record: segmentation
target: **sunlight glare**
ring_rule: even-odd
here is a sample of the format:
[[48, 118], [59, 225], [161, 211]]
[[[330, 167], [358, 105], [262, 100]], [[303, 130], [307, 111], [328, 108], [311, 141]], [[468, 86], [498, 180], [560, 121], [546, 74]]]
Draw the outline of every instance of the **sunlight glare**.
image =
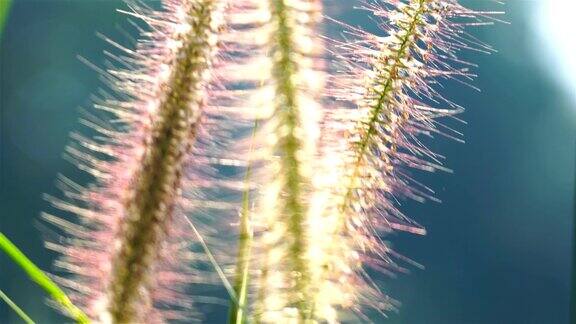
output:
[[564, 85], [571, 96], [576, 100], [576, 54], [576, 25], [574, 22], [574, 12], [576, 12], [576, 1], [572, 0], [538, 0], [535, 9], [535, 18], [538, 33], [543, 46], [544, 55], [543, 59], [550, 69], [553, 74], [557, 76]]

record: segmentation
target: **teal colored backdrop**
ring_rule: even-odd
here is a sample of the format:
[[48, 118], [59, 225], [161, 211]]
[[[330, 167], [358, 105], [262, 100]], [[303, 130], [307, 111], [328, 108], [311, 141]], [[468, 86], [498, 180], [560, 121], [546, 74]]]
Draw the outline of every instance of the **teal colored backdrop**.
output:
[[[436, 190], [442, 204], [428, 203], [424, 205], [408, 202], [404, 204], [405, 212], [425, 225], [429, 232], [424, 238], [399, 233], [390, 238], [398, 251], [425, 265], [425, 270], [412, 269], [412, 273], [394, 279], [381, 276], [386, 292], [403, 303], [399, 313], [389, 314], [389, 319], [375, 318], [376, 323], [437, 324], [568, 324], [576, 128], [576, 110], [574, 85], [563, 86], [550, 67], [562, 68], [562, 62], [550, 62], [534, 32], [535, 1], [510, 0], [507, 5], [490, 7], [509, 12], [504, 18], [512, 24], [470, 30], [474, 34], [499, 50], [495, 55], [466, 54], [465, 59], [479, 64], [476, 86], [483, 90], [478, 92], [458, 84], [448, 84], [443, 94], [468, 109], [462, 116], [469, 124], [456, 126], [465, 133], [466, 145], [440, 138], [432, 143], [433, 148], [447, 156], [447, 164], [455, 174], [417, 174], [418, 178]], [[58, 172], [83, 180], [74, 167], [61, 158], [69, 133], [79, 127], [80, 107], [89, 108], [89, 98], [100, 86], [97, 74], [77, 59], [78, 54], [97, 64], [104, 61], [103, 50], [110, 47], [95, 35], [100, 32], [114, 39], [124, 39], [117, 27], [127, 26], [126, 17], [115, 10], [125, 6], [119, 1], [16, 0], [13, 6], [2, 40], [0, 52], [0, 229], [43, 269], [51, 270], [55, 254], [43, 248], [43, 238], [55, 235], [39, 222], [39, 213], [49, 207], [41, 195], [58, 193], [53, 183]], [[64, 323], [64, 319], [47, 306], [43, 292], [33, 284], [4, 255], [0, 255], [0, 287], [41, 324]], [[352, 24], [374, 28], [365, 13], [350, 9], [359, 2], [348, 0], [326, 1], [329, 13]], [[227, 309], [214, 305], [204, 307], [208, 323], [224, 323]], [[0, 304], [0, 323], [19, 323], [19, 319], [4, 304]], [[467, 1], [471, 6], [484, 5], [482, 1]]]

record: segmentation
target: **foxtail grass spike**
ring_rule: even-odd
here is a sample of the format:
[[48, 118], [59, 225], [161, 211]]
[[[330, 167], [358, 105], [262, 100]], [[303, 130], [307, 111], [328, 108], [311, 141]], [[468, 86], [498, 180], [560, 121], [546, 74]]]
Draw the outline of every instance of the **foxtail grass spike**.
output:
[[419, 138], [440, 135], [459, 139], [460, 133], [440, 123], [441, 117], [453, 117], [464, 109], [444, 97], [438, 91], [440, 81], [452, 80], [466, 84], [475, 76], [469, 69], [475, 66], [458, 58], [460, 51], [467, 50], [490, 53], [492, 49], [464, 31], [466, 27], [492, 24], [495, 12], [481, 12], [465, 8], [455, 0], [380, 0], [367, 2], [363, 7], [374, 15], [384, 30], [382, 35], [375, 35], [355, 27], [345, 26], [353, 41], [334, 42], [342, 58], [347, 75], [337, 75], [333, 84], [335, 97], [353, 108], [336, 109], [327, 120], [327, 136], [336, 139], [345, 138], [346, 143], [336, 140], [327, 147], [341, 160], [336, 177], [342, 179], [332, 192], [333, 207], [327, 211], [336, 214], [337, 231], [345, 244], [335, 252], [340, 253], [339, 270], [335, 272], [345, 286], [340, 287], [341, 294], [351, 299], [342, 302], [352, 310], [358, 311], [363, 303], [382, 311], [394, 308], [394, 302], [386, 298], [366, 274], [365, 266], [386, 272], [403, 269], [394, 260], [409, 260], [398, 255], [381, 238], [383, 234], [396, 230], [425, 234], [424, 228], [403, 214], [396, 201], [406, 198], [418, 201], [435, 200], [433, 191], [412, 178], [409, 169], [428, 171], [449, 170], [443, 166], [443, 157], [427, 148]]
[[49, 198], [56, 208], [80, 216], [80, 224], [46, 214], [46, 220], [61, 227], [72, 236], [64, 245], [49, 243], [50, 247], [64, 254], [58, 266], [78, 276], [74, 281], [63, 279], [92, 319], [102, 323], [160, 323], [188, 315], [189, 303], [183, 289], [195, 277], [190, 268], [188, 245], [194, 237], [185, 229], [182, 208], [186, 201], [182, 192], [188, 184], [186, 167], [204, 131], [206, 96], [211, 80], [211, 71], [218, 45], [218, 37], [223, 21], [222, 2], [217, 0], [165, 0], [162, 10], [153, 10], [138, 2], [130, 2], [127, 14], [141, 19], [148, 26], [140, 28], [142, 39], [134, 50], [110, 41], [123, 54], [112, 57], [124, 67], [102, 72], [115, 94], [102, 93], [95, 103], [96, 108], [112, 115], [109, 122], [94, 118], [84, 121], [99, 135], [93, 138], [74, 135], [77, 144], [70, 147], [67, 152], [77, 165], [96, 179], [96, 183], [85, 188], [62, 177], [66, 200]]
[[323, 77], [319, 60], [322, 50], [317, 37], [321, 5], [320, 1], [304, 0], [291, 1], [281, 0], [269, 0], [268, 9], [267, 34], [264, 39], [268, 48], [270, 69], [268, 86], [273, 98], [271, 102], [272, 116], [264, 127], [268, 132], [269, 155], [275, 158], [270, 159], [269, 171], [272, 176], [263, 189], [258, 212], [259, 218], [258, 223], [264, 228], [257, 244], [264, 263], [261, 267], [264, 271], [261, 277], [256, 311], [259, 319], [264, 322], [273, 323], [292, 321], [312, 321], [316, 317], [314, 306], [318, 288], [313, 280], [315, 262], [311, 262], [310, 247], [315, 244], [311, 225], [315, 216], [308, 213], [311, 182], [318, 138], [321, 109], [318, 92], [323, 89]]

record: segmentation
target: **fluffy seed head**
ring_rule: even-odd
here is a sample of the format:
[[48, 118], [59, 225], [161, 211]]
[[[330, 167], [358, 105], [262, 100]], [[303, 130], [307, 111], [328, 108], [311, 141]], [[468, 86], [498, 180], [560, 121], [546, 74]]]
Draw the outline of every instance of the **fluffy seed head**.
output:
[[66, 281], [74, 296], [95, 322], [107, 323], [131, 323], [136, 322], [159, 323], [184, 316], [190, 307], [183, 289], [186, 284], [195, 280], [189, 264], [189, 242], [192, 238], [184, 228], [182, 214], [186, 202], [182, 194], [186, 179], [185, 167], [200, 134], [207, 86], [210, 82], [210, 72], [217, 45], [217, 37], [222, 21], [221, 3], [215, 0], [167, 0], [162, 10], [154, 10], [136, 3], [129, 3], [131, 11], [127, 13], [144, 21], [147, 26], [140, 29], [142, 39], [134, 50], [110, 41], [123, 54], [113, 57], [121, 67], [108, 70], [102, 74], [115, 94], [103, 93], [93, 106], [107, 113], [106, 121], [95, 118], [85, 121], [98, 135], [92, 138], [75, 135], [76, 143], [67, 151], [81, 169], [95, 177], [95, 183], [85, 188], [63, 178], [66, 201], [51, 198], [53, 206], [80, 217], [79, 225], [48, 215], [47, 220], [58, 225], [74, 237], [62, 245], [50, 245], [64, 254], [59, 266], [77, 275], [75, 282]]
[[366, 274], [365, 266], [386, 272], [403, 269], [394, 260], [410, 261], [391, 250], [381, 238], [386, 233], [396, 230], [425, 234], [425, 229], [403, 214], [396, 202], [404, 198], [420, 201], [435, 200], [432, 190], [412, 178], [408, 170], [415, 169], [426, 171], [447, 170], [442, 163], [443, 157], [427, 148], [420, 138], [438, 135], [459, 139], [460, 133], [440, 123], [439, 118], [452, 117], [464, 109], [444, 97], [438, 91], [440, 81], [451, 80], [467, 84], [474, 76], [468, 69], [474, 65], [458, 59], [459, 51], [466, 50], [489, 52], [493, 51], [464, 30], [468, 26], [490, 24], [493, 12], [480, 12], [465, 8], [455, 0], [380, 0], [366, 2], [363, 8], [372, 13], [383, 30], [383, 35], [375, 35], [350, 26], [345, 26], [351, 39], [333, 43], [341, 60], [343, 73], [334, 77], [332, 96], [341, 102], [342, 108], [333, 109], [327, 116], [324, 129], [326, 154], [334, 155], [329, 160], [338, 161], [333, 167], [331, 177], [340, 180], [325, 183], [328, 204], [324, 208], [335, 225], [334, 234], [340, 237], [340, 245], [334, 245], [331, 283], [343, 298], [334, 304], [357, 311], [364, 304], [383, 311], [394, 307], [395, 302], [385, 297]]

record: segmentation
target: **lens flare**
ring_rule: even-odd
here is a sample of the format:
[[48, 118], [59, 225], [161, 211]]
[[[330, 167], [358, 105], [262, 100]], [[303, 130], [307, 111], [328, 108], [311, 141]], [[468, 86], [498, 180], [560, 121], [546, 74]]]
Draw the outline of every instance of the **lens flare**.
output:
[[573, 14], [576, 9], [576, 2], [571, 0], [543, 0], [535, 2], [534, 17], [536, 28], [540, 41], [544, 45], [541, 50], [546, 54], [543, 58], [543, 63], [548, 65], [550, 73], [561, 78], [562, 83], [571, 96], [576, 100], [576, 55], [576, 42], [575, 38], [576, 32], [576, 25], [572, 22]]

